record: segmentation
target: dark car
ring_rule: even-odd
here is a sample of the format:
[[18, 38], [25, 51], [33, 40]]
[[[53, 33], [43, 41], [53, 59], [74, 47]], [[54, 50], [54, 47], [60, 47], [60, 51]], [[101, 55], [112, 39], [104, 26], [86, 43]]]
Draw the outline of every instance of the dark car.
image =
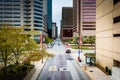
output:
[[71, 53], [71, 51], [72, 50], [68, 49], [67, 48], [66, 53]]
[[58, 46], [60, 46], [60, 43], [58, 43]]

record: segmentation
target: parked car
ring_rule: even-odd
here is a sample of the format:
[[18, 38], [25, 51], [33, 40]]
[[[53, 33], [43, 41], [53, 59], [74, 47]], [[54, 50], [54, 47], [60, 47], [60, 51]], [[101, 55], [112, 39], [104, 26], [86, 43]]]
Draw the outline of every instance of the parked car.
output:
[[67, 48], [66, 53], [71, 53], [71, 51], [72, 50], [68, 49]]

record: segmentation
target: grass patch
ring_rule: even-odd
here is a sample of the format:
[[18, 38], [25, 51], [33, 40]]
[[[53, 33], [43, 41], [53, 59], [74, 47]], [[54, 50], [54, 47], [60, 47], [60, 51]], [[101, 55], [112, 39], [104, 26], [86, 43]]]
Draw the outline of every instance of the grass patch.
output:
[[[95, 49], [91, 47], [81, 46], [80, 47], [80, 49], [85, 50], [93, 50]], [[78, 49], [79, 47], [78, 45], [72, 45], [70, 46], [74, 49]]]

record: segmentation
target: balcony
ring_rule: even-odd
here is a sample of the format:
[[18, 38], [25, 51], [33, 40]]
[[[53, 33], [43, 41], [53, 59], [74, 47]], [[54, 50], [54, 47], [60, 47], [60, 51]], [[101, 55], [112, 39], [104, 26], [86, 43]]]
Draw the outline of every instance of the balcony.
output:
[[25, 3], [31, 3], [31, 1], [30, 0], [26, 0], [26, 1], [23, 2]]
[[24, 11], [31, 11], [31, 9], [27, 8], [28, 9], [24, 9]]
[[30, 23], [32, 21], [23, 21], [26, 23]]
[[31, 13], [23, 13], [26, 15], [31, 15]]

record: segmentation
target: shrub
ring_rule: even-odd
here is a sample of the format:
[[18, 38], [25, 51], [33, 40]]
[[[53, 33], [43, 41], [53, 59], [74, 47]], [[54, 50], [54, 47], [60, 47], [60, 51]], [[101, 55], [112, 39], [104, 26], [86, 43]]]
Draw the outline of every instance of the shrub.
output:
[[3, 67], [0, 71], [0, 80], [23, 80], [23, 78], [28, 74], [26, 73], [30, 72], [30, 70], [34, 68], [34, 65], [32, 65], [28, 63], [29, 64], [22, 64], [14, 65], [10, 65], [6, 67]]

